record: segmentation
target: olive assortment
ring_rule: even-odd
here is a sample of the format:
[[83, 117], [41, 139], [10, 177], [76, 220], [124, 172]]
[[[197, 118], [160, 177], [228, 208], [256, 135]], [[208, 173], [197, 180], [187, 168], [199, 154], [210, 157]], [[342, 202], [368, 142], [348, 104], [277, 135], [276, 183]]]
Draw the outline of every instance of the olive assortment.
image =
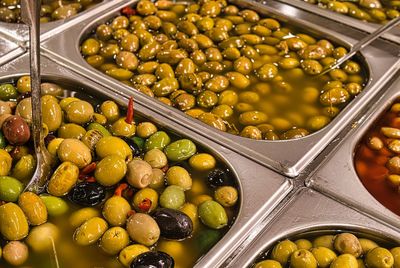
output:
[[380, 241], [378, 242], [368, 238], [350, 233], [332, 233], [315, 237], [315, 235], [302, 235], [301, 238], [294, 241], [287, 239], [279, 242], [270, 250], [263, 254], [252, 267], [257, 268], [280, 268], [284, 267], [299, 268], [316, 268], [320, 267], [325, 268], [359, 268], [363, 267], [374, 268], [384, 268], [399, 267], [400, 263], [400, 246], [395, 247], [384, 245], [380, 245]]
[[400, 10], [400, 4], [398, 1], [372, 0], [364, 0], [346, 1], [324, 0], [301, 0], [308, 3], [315, 4], [323, 8], [325, 8], [338, 13], [347, 15], [360, 20], [375, 23], [385, 23], [390, 20], [400, 16], [399, 8]]
[[[40, 18], [40, 22], [44, 23], [52, 21], [66, 19], [71, 17], [84, 10], [88, 9], [96, 4], [101, 2], [101, 0], [42, 0], [41, 3]], [[20, 0], [0, 0], [0, 21], [10, 23], [22, 23], [20, 5]]]
[[133, 113], [133, 99], [129, 101], [126, 113], [112, 100], [99, 102], [91, 98], [81, 98], [78, 93], [64, 90], [59, 84], [41, 83], [43, 127], [46, 133], [47, 150], [59, 160], [46, 186], [46, 193], [38, 195], [31, 192], [23, 192], [24, 187], [31, 177], [36, 167], [30, 131], [32, 113], [30, 103], [30, 78], [24, 75], [14, 83], [0, 83], [0, 253], [0, 266], [28, 264], [43, 267], [49, 264], [43, 254], [55, 250], [63, 253], [59, 256], [62, 267], [87, 267], [95, 265], [98, 260], [103, 267], [192, 267], [198, 258], [205, 253], [222, 237], [234, 220], [238, 205], [239, 195], [237, 186], [230, 171], [212, 155], [201, 150], [191, 140], [174, 136], [149, 121], [137, 121]]
[[400, 215], [400, 201], [399, 197], [400, 177], [400, 100], [398, 99], [391, 104], [389, 108], [368, 131], [358, 145], [356, 149], [354, 158], [355, 168], [360, 179], [369, 192], [379, 201], [385, 206], [395, 213]]
[[121, 14], [108, 22], [99, 25], [87, 39], [83, 41], [80, 48], [82, 54], [89, 65], [145, 94], [156, 98], [166, 104], [172, 106], [201, 121], [220, 130], [256, 140], [274, 140], [300, 138], [321, 129], [329, 123], [351, 99], [362, 91], [364, 87], [365, 76], [361, 65], [354, 60], [349, 60], [340, 68], [332, 70], [327, 74], [321, 75], [322, 71], [347, 53], [346, 47], [336, 46], [324, 38], [319, 40], [307, 34], [302, 33], [272, 18], [262, 17], [254, 10], [242, 9], [223, 0], [204, 0], [187, 5], [161, 0], [154, 3], [147, 0], [141, 0], [136, 6], [122, 9]]

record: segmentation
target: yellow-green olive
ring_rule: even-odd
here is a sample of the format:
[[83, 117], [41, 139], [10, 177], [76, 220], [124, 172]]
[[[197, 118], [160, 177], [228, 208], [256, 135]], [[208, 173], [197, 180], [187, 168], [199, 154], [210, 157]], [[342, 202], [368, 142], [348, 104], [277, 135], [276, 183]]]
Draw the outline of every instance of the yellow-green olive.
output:
[[28, 223], [26, 218], [21, 208], [17, 205], [11, 202], [0, 206], [0, 232], [5, 239], [10, 240], [20, 240], [24, 238], [28, 235], [29, 229]]
[[10, 170], [11, 170], [12, 164], [13, 159], [12, 158], [8, 152], [2, 149], [0, 149], [0, 176], [4, 176], [9, 174]]
[[[133, 200], [133, 205], [136, 211], [144, 213], [150, 213], [156, 209], [158, 205], [158, 193], [154, 190], [150, 188], [145, 188], [140, 190], [134, 195]], [[147, 202], [150, 201], [150, 207], [144, 206], [142, 206], [143, 202]]]
[[101, 160], [96, 166], [94, 175], [96, 179], [96, 181], [102, 185], [107, 186], [111, 186], [117, 184], [125, 175], [127, 171], [127, 167], [124, 159], [116, 155], [108, 155]]
[[93, 217], [85, 222], [79, 227], [75, 230], [73, 238], [74, 238], [74, 242], [78, 244], [78, 245], [85, 246], [93, 244], [97, 242], [108, 228], [108, 226], [107, 222], [103, 219], [99, 217]]
[[120, 116], [119, 108], [117, 104], [113, 101], [106, 101], [102, 103], [100, 107], [101, 113], [106, 117], [108, 122], [113, 122], [117, 120]]
[[60, 232], [57, 226], [51, 223], [48, 222], [41, 225], [37, 226], [36, 226], [31, 230], [26, 240], [26, 242], [29, 246], [31, 248], [36, 252], [43, 252], [48, 251], [53, 249], [53, 245], [57, 243], [60, 236]]
[[154, 134], [156, 131], [157, 133], [157, 128], [153, 123], [149, 122], [141, 122], [143, 123], [139, 123], [136, 130], [138, 136], [142, 138], [147, 138]]
[[31, 192], [24, 192], [19, 196], [18, 200], [18, 204], [23, 211], [26, 216], [27, 216], [28, 220], [31, 225], [39, 225], [45, 223], [47, 220], [47, 210], [45, 205], [39, 196]]
[[262, 139], [262, 134], [260, 130], [257, 127], [253, 126], [245, 126], [240, 133], [240, 136], [253, 139], [258, 140]]
[[123, 249], [120, 253], [118, 259], [125, 267], [129, 267], [130, 263], [139, 255], [146, 252], [150, 251], [149, 248], [143, 245], [139, 244], [132, 244], [134, 245], [130, 245]]
[[128, 201], [124, 198], [120, 196], [114, 196], [106, 200], [103, 208], [102, 213], [104, 217], [110, 225], [115, 226], [124, 226], [128, 217], [128, 213], [131, 209], [131, 208]]
[[134, 123], [127, 123], [125, 117], [122, 117], [120, 118], [112, 124], [111, 129], [111, 131], [115, 136], [130, 137], [134, 135], [136, 131], [136, 127]]
[[76, 228], [83, 224], [83, 223], [91, 218], [96, 217], [100, 217], [101, 215], [100, 211], [94, 208], [90, 207], [85, 207], [73, 212], [69, 218], [69, 223], [71, 227]]
[[91, 163], [92, 159], [91, 153], [89, 148], [82, 142], [80, 140], [74, 139], [64, 139], [59, 146], [57, 150], [57, 154], [60, 160], [64, 162], [67, 161], [74, 163], [78, 168], [82, 168]]
[[190, 190], [192, 186], [192, 179], [190, 175], [187, 170], [179, 166], [172, 166], [174, 167], [169, 168], [166, 174], [166, 179], [168, 184], [171, 185], [175, 185], [179, 186], [184, 190]]
[[247, 112], [240, 114], [239, 118], [239, 122], [243, 125], [256, 125], [264, 123], [268, 120], [268, 116], [264, 113], [259, 111], [251, 111]]
[[56, 170], [51, 177], [49, 182], [47, 186], [47, 189], [49, 193], [55, 196], [62, 196], [68, 193], [73, 187], [76, 183], [78, 179], [79, 173], [79, 168], [73, 163], [66, 161], [61, 164]]
[[124, 248], [129, 244], [129, 235], [126, 230], [120, 227], [113, 227], [109, 229], [103, 234], [103, 235], [100, 241], [100, 248], [106, 253], [110, 255], [115, 255], [117, 254]]
[[116, 155], [126, 160], [127, 159], [132, 159], [132, 151], [126, 142], [120, 138], [112, 136], [105, 136], [107, 137], [103, 137], [97, 142], [96, 147], [96, 152], [97, 156], [101, 159], [109, 155]]
[[140, 213], [136, 213], [130, 217], [127, 222], [127, 230], [131, 239], [141, 244], [146, 246], [150, 246], [154, 244], [158, 241], [160, 234], [160, 230], [157, 224], [154, 219], [150, 216], [146, 214]]
[[54, 97], [49, 95], [46, 95], [42, 97], [42, 117], [43, 123], [45, 123], [51, 132], [56, 130], [61, 126], [62, 120], [62, 111], [60, 106], [57, 101]]

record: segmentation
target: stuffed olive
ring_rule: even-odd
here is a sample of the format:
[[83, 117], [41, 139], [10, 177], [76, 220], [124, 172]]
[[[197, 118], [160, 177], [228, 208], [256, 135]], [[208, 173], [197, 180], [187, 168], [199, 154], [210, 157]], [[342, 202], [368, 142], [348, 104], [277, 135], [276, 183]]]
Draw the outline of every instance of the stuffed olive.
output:
[[[229, 228], [237, 212], [239, 196], [238, 188], [230, 170], [213, 155], [204, 151], [190, 139], [178, 137], [152, 123], [137, 119], [133, 113], [133, 102], [129, 101], [126, 110], [110, 100], [100, 101], [64, 89], [58, 84], [42, 83], [42, 100], [52, 117], [48, 116], [44, 124], [52, 125], [44, 140], [49, 152], [58, 160], [46, 185], [45, 192], [38, 195], [31, 192], [22, 192], [36, 168], [32, 139], [26, 135], [31, 129], [31, 110], [23, 92], [30, 92], [30, 77], [22, 77], [14, 83], [0, 84], [0, 98], [5, 108], [0, 111], [11, 118], [20, 114], [13, 124], [3, 123], [0, 133], [0, 238], [2, 249], [1, 267], [20, 265], [32, 267], [49, 267], [53, 260], [48, 257], [55, 254], [62, 267], [135, 267], [139, 265], [150, 265], [158, 260], [164, 262], [163, 267], [170, 267], [174, 264], [183, 267], [190, 267], [217, 242]], [[144, 73], [157, 68], [151, 65], [140, 67]], [[167, 76], [168, 68], [163, 67], [157, 75]], [[143, 5], [143, 12], [149, 8]]]
[[[354, 59], [350, 60], [339, 69], [335, 69], [324, 75], [320, 75], [324, 70], [347, 52], [346, 48], [336, 45], [325, 39], [316, 39], [310, 35], [299, 32], [275, 19], [260, 16], [257, 12], [249, 9], [241, 9], [224, 1], [203, 1], [186, 5], [162, 1], [151, 3], [147, 0], [137, 2], [136, 7], [127, 7], [122, 10], [120, 15], [98, 26], [93, 32], [81, 45], [82, 55], [91, 66], [149, 96], [154, 97], [217, 129], [251, 139], [262, 140], [298, 139], [324, 128], [339, 112], [348, 103], [364, 89], [366, 79], [362, 65]], [[154, 128], [141, 126], [139, 137], [145, 137], [156, 134]], [[167, 149], [166, 156], [174, 162], [173, 144]], [[151, 11], [139, 12], [142, 7], [151, 6]], [[190, 157], [195, 148], [188, 148], [188, 154], [183, 158]], [[347, 5], [336, 0], [332, 4]], [[155, 146], [164, 148], [165, 144]]]

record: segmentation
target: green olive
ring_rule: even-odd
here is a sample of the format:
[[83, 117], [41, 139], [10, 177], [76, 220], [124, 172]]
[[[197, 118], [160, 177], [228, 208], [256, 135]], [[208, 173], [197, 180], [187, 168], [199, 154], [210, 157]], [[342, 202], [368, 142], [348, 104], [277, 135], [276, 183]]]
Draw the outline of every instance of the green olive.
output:
[[296, 268], [304, 267], [317, 268], [318, 266], [317, 261], [311, 252], [305, 249], [300, 249], [292, 253], [290, 259], [291, 267]]
[[55, 196], [62, 196], [68, 193], [73, 187], [76, 183], [78, 179], [79, 174], [79, 170], [78, 166], [71, 162], [65, 161], [58, 167], [51, 177], [49, 182], [47, 186], [47, 189], [49, 193]]
[[256, 263], [255, 267], [253, 268], [282, 268], [282, 265], [278, 262], [274, 260], [266, 260]]
[[198, 206], [198, 211], [200, 219], [204, 224], [213, 229], [218, 229], [222, 228], [228, 224], [228, 218], [226, 214], [225, 209], [218, 203], [214, 201], [210, 200], [209, 200], [200, 204], [199, 208]]
[[179, 166], [174, 166], [170, 168], [169, 168], [166, 174], [166, 178], [168, 185], [175, 185], [179, 186], [184, 190], [190, 190], [192, 186], [192, 179], [190, 175], [187, 170]]
[[101, 160], [96, 166], [94, 175], [96, 179], [96, 181], [102, 185], [107, 186], [115, 185], [125, 176], [127, 169], [125, 162], [125, 160], [120, 157], [116, 155], [108, 155]]
[[250, 80], [247, 77], [242, 74], [238, 72], [229, 72], [225, 74], [229, 80], [230, 84], [234, 87], [235, 87], [239, 89], [243, 89], [247, 88], [250, 84]]
[[393, 256], [394, 260], [394, 264], [393, 267], [396, 268], [400, 267], [400, 247], [394, 247], [396, 248], [392, 248], [390, 251]]
[[162, 131], [157, 131], [148, 138], [145, 142], [145, 151], [148, 151], [152, 149], [159, 149], [161, 150], [171, 142], [170, 138], [166, 132]]
[[48, 216], [46, 207], [44, 203], [40, 198], [40, 197], [35, 194], [31, 192], [24, 192], [19, 196], [18, 200], [18, 204], [23, 211], [31, 225], [39, 225], [45, 223], [47, 220], [47, 216]]
[[115, 255], [117, 254], [124, 248], [129, 244], [129, 235], [126, 230], [120, 227], [113, 227], [109, 229], [103, 234], [103, 235], [100, 241], [100, 248], [106, 253], [110, 255]]
[[268, 120], [268, 116], [264, 113], [259, 111], [248, 111], [250, 112], [245, 112], [240, 114], [239, 118], [239, 122], [243, 125], [256, 125], [264, 123]]
[[296, 244], [296, 245], [298, 249], [303, 249], [310, 250], [312, 248], [312, 244], [309, 240], [305, 239], [299, 239], [293, 242]]
[[297, 249], [297, 247], [295, 243], [289, 240], [285, 240], [280, 242], [273, 248], [271, 255], [271, 259], [278, 261], [280, 264], [285, 265], [288, 261], [290, 257]]
[[83, 224], [83, 223], [91, 218], [101, 216], [101, 215], [100, 211], [94, 208], [90, 207], [85, 207], [73, 212], [69, 218], [69, 223], [71, 227], [76, 228]]
[[162, 168], [167, 165], [168, 161], [166, 155], [159, 149], [155, 148], [146, 152], [144, 156], [144, 160], [149, 163], [152, 167], [153, 168]]
[[11, 173], [11, 176], [21, 181], [28, 181], [32, 176], [35, 170], [36, 166], [36, 162], [33, 156], [29, 154], [21, 157], [18, 161], [14, 166]]
[[145, 246], [140, 244], [133, 244], [124, 248], [120, 253], [118, 259], [125, 267], [129, 267], [130, 263], [139, 255], [143, 253], [150, 251], [148, 250], [150, 249]]
[[196, 153], [196, 146], [191, 140], [185, 139], [180, 139], [168, 145], [164, 148], [164, 151], [169, 161], [180, 161], [188, 159], [193, 155]]
[[350, 94], [343, 88], [339, 87], [335, 87], [328, 90], [320, 95], [320, 100], [321, 104], [328, 106], [331, 105], [336, 105], [347, 102], [350, 98]]
[[[162, 207], [174, 209], [179, 209], [185, 202], [185, 196], [183, 188], [179, 186], [175, 185], [169, 185], [160, 196], [159, 202]], [[186, 181], [183, 183], [187, 183]]]
[[68, 139], [80, 139], [86, 134], [86, 130], [81, 126], [77, 124], [71, 123], [67, 123], [69, 124], [65, 124], [61, 125], [57, 132], [59, 138]]
[[126, 142], [120, 138], [112, 136], [107, 136], [103, 137], [97, 142], [96, 147], [96, 152], [97, 156], [101, 159], [106, 157], [107, 156], [112, 155], [116, 155], [126, 160], [127, 159], [132, 159], [132, 151]]
[[330, 268], [357, 268], [358, 266], [357, 260], [353, 255], [349, 254], [343, 254], [339, 256], [331, 263]]
[[384, 268], [389, 267], [393, 267], [394, 262], [394, 258], [390, 251], [384, 248], [380, 247], [376, 247], [368, 252], [365, 258], [365, 262], [368, 267], [372, 268], [376, 268], [380, 267]]
[[10, 154], [6, 151], [2, 149], [0, 149], [0, 176], [3, 176], [8, 175], [11, 169], [13, 160]]
[[44, 195], [43, 193], [40, 197], [44, 203], [47, 209], [48, 215], [51, 216], [59, 216], [67, 212], [69, 208], [67, 203], [62, 199], [61, 198], [49, 195]]
[[[158, 193], [154, 190], [150, 188], [143, 188], [134, 195], [133, 201], [133, 205], [136, 211], [138, 211], [144, 213], [150, 213], [156, 209], [158, 205]], [[148, 201], [150, 201], [150, 207], [144, 206], [141, 205], [143, 204], [147, 204]]]
[[[218, 100], [218, 95], [212, 91], [208, 90], [201, 92], [197, 97], [197, 103], [200, 107], [207, 108], [211, 108], [217, 104]], [[210, 78], [209, 82], [211, 80]]]
[[131, 209], [131, 206], [130, 206], [128, 201], [124, 198], [119, 196], [113, 196], [106, 201], [103, 207], [102, 213], [104, 217], [111, 226], [123, 226], [126, 222], [128, 217], [128, 213]]
[[36, 252], [44, 252], [52, 250], [55, 243], [57, 243], [60, 236], [60, 231], [57, 226], [51, 223], [48, 222], [38, 226], [33, 227], [26, 240], [27, 244]]
[[319, 247], [325, 247], [331, 250], [334, 250], [334, 242], [335, 236], [331, 235], [324, 235], [316, 238], [313, 242], [313, 246], [314, 248]]
[[64, 139], [58, 148], [57, 153], [58, 156], [61, 161], [67, 161], [71, 162], [77, 166], [78, 168], [82, 168], [91, 163], [92, 159], [91, 153], [89, 148], [82, 142], [76, 139]]
[[84, 246], [90, 245], [95, 243], [99, 240], [106, 230], [107, 230], [108, 226], [107, 222], [103, 219], [99, 217], [94, 217], [86, 221], [79, 227], [75, 230], [73, 238], [75, 242], [79, 245]]
[[373, 241], [369, 239], [363, 238], [358, 238], [360, 244], [362, 249], [362, 254], [364, 255], [368, 253], [368, 251], [377, 247], [378, 247], [378, 244], [377, 244]]
[[318, 265], [323, 268], [329, 267], [329, 266], [337, 257], [335, 252], [328, 248], [324, 247], [314, 247], [316, 248], [312, 248], [311, 251], [317, 261]]
[[225, 207], [230, 207], [235, 205], [238, 199], [238, 193], [236, 189], [234, 187], [230, 186], [224, 186], [217, 188], [217, 190], [215, 192], [215, 200], [220, 204]]
[[5, 239], [10, 240], [20, 240], [24, 238], [28, 235], [29, 229], [28, 223], [26, 218], [22, 210], [19, 206], [15, 204], [10, 202], [0, 206], [0, 232]]

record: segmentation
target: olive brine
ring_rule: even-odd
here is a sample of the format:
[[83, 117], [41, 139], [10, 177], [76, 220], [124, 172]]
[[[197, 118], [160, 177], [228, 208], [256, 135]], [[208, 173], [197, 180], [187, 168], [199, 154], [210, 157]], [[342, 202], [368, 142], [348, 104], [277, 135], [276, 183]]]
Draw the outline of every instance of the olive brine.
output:
[[347, 1], [325, 0], [301, 0], [308, 3], [315, 4], [319, 6], [341, 14], [347, 15], [360, 20], [375, 23], [385, 23], [390, 20], [400, 16], [399, 8], [400, 10], [400, 2], [395, 0], [394, 1], [388, 0], [357, 0]]
[[[40, 18], [40, 22], [43, 23], [58, 20], [70, 18], [78, 13], [91, 7], [102, 1], [100, 0], [42, 0], [41, 3]], [[11, 23], [22, 23], [20, 5], [20, 0], [0, 0], [0, 21]]]
[[127, 7], [122, 10], [121, 15], [104, 24], [99, 25], [94, 31], [81, 45], [81, 52], [89, 64], [110, 76], [193, 117], [222, 131], [257, 140], [272, 140], [300, 138], [319, 130], [326, 126], [352, 98], [363, 90], [365, 79], [361, 65], [353, 60], [349, 60], [340, 68], [335, 69], [324, 75], [320, 75], [322, 71], [347, 53], [346, 48], [334, 45], [328, 40], [314, 38], [274, 19], [260, 16], [257, 12], [249, 9], [241, 9], [234, 5], [228, 5], [225, 0], [214, 1], [204, 0], [187, 5], [179, 4], [163, 0], [155, 2], [142, 0], [133, 8]]
[[400, 247], [385, 247], [388, 245], [380, 245], [380, 241], [378, 242], [371, 239], [349, 233], [338, 233], [315, 237], [304, 235], [303, 238], [292, 241], [288, 239], [279, 242], [269, 251], [262, 255], [258, 261], [253, 267], [256, 268], [281, 268], [285, 267], [296, 268], [329, 268], [396, 268], [400, 267]]
[[199, 148], [190, 139], [178, 137], [158, 128], [153, 122], [139, 120], [134, 114], [132, 97], [125, 112], [112, 100], [100, 102], [82, 93], [64, 90], [60, 85], [52, 83], [41, 83], [42, 116], [47, 150], [59, 160], [46, 186], [46, 193], [38, 194], [22, 191], [31, 178], [36, 166], [31, 135], [32, 114], [30, 92], [30, 76], [23, 76], [13, 83], [2, 83], [0, 87], [0, 267], [24, 265], [35, 267], [53, 267], [55, 261], [63, 267], [85, 268], [90, 267], [166, 267], [190, 267], [224, 235], [233, 222], [237, 213], [239, 196], [236, 180], [228, 168], [211, 154]]

